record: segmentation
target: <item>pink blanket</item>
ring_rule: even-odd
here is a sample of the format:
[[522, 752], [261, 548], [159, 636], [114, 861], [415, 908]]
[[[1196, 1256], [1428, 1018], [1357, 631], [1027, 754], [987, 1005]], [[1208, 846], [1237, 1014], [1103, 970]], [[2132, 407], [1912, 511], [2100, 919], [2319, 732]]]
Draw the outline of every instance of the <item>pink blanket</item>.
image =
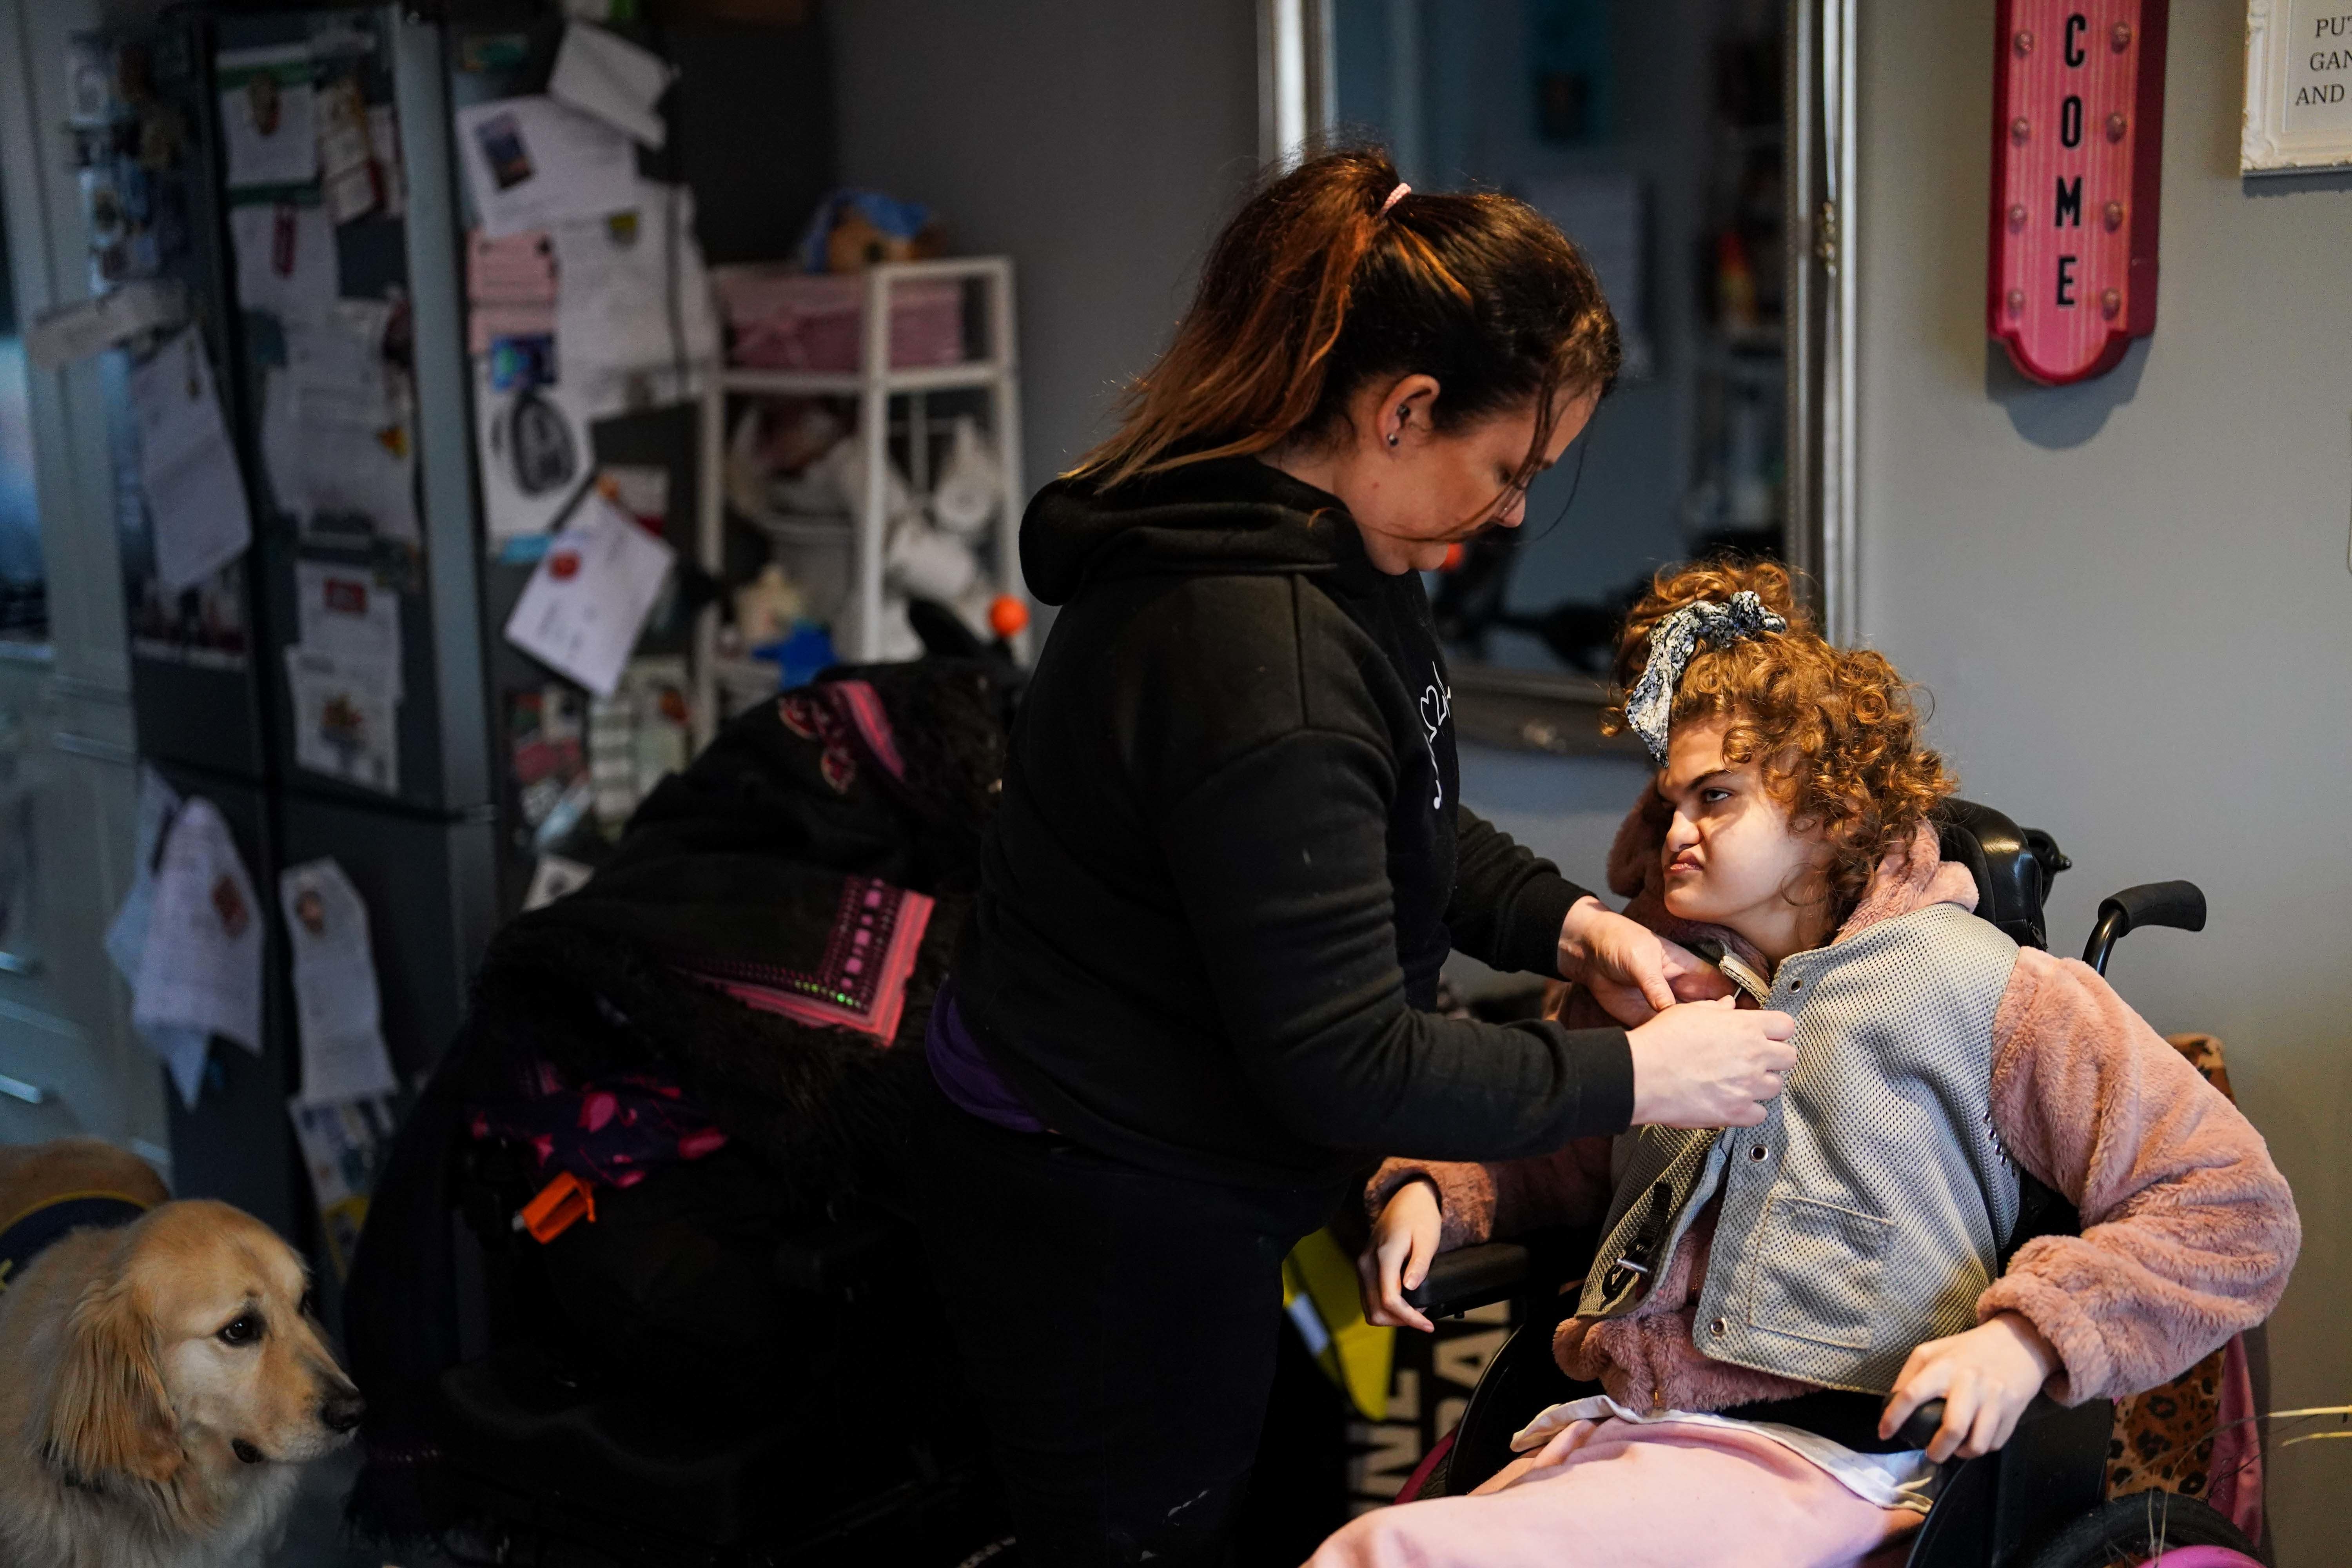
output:
[[1638, 1425], [1612, 1419], [1576, 1423], [1538, 1450], [1517, 1460], [1468, 1497], [1412, 1502], [1363, 1514], [1322, 1544], [1308, 1568], [1701, 1568], [1713, 1563], [1749, 1568], [1857, 1568], [1885, 1548], [1885, 1561], [1901, 1562], [1903, 1538], [1920, 1521], [1917, 1513], [1880, 1508], [1853, 1494], [1821, 1468], [1769, 1438], [1720, 1428], [1667, 1423]]

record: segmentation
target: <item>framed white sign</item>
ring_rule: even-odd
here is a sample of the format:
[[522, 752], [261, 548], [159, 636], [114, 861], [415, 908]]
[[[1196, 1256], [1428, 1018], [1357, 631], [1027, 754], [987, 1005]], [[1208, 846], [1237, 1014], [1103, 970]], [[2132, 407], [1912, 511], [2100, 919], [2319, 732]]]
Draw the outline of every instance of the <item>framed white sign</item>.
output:
[[2241, 157], [2242, 174], [2289, 173], [2352, 166], [2352, 4], [2345, 0], [2249, 0], [2246, 52], [2246, 89]]

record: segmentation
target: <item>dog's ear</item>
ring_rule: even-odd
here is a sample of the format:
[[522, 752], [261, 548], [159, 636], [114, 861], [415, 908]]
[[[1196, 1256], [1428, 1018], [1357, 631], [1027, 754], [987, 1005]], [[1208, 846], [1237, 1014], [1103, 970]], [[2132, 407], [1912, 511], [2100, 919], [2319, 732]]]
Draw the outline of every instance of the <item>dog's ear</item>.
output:
[[160, 1368], [156, 1334], [128, 1281], [100, 1279], [89, 1286], [68, 1317], [50, 1405], [45, 1452], [76, 1485], [101, 1484], [108, 1475], [123, 1475], [155, 1483], [167, 1482], [186, 1461]]

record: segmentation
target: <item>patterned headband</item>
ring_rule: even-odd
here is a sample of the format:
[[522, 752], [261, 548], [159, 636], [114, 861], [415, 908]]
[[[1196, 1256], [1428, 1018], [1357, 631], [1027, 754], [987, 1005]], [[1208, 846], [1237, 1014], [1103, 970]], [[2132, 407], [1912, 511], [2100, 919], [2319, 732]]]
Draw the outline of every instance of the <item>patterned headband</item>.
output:
[[1766, 608], [1754, 591], [1735, 593], [1727, 605], [1701, 600], [1674, 611], [1657, 623], [1650, 635], [1650, 658], [1624, 704], [1628, 726], [1641, 738], [1660, 768], [1667, 764], [1671, 711], [1678, 685], [1699, 640], [1704, 639], [1720, 647], [1764, 634], [1788, 630], [1786, 618]]

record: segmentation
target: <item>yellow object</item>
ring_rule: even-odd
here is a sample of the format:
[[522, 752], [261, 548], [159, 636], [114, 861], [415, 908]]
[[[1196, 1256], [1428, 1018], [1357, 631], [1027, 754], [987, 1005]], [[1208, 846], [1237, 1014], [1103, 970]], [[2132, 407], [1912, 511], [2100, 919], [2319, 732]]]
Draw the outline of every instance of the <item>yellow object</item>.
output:
[[1302, 1239], [1283, 1265], [1284, 1307], [1325, 1371], [1366, 1419], [1385, 1420], [1395, 1330], [1365, 1322], [1354, 1263], [1328, 1227]]

